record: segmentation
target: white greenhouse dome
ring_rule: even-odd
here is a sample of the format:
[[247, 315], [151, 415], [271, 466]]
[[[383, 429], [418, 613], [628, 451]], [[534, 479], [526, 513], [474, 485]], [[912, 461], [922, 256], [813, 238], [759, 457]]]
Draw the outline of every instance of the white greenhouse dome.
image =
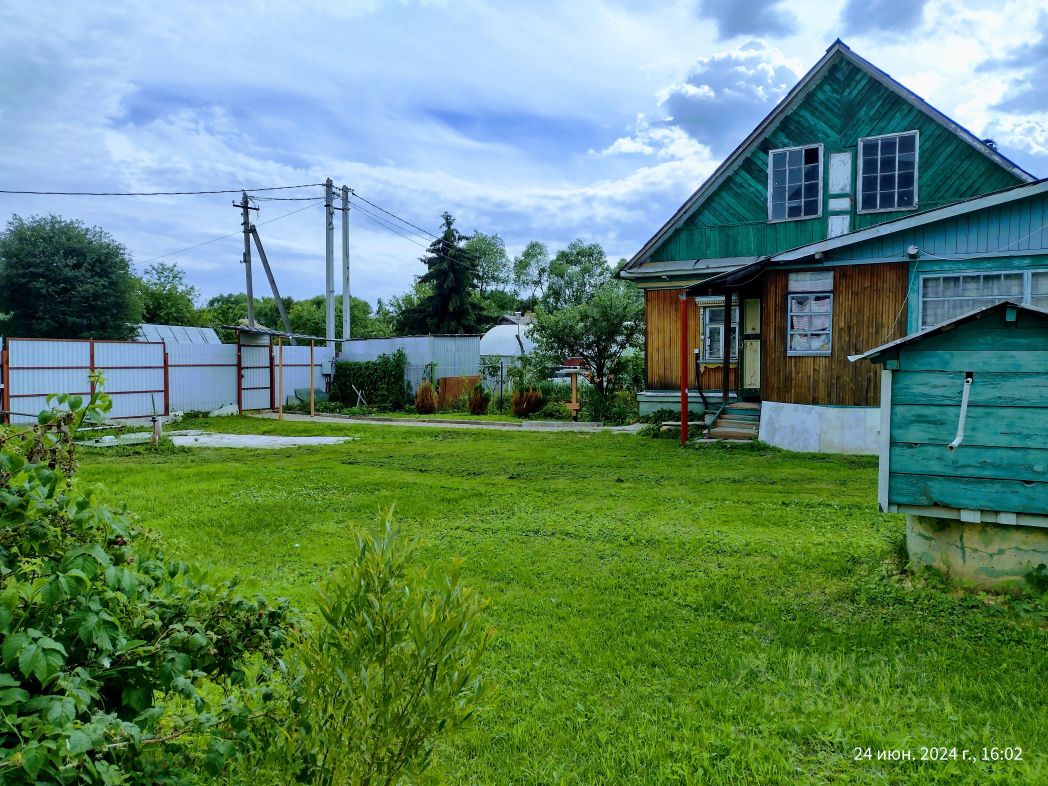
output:
[[530, 353], [534, 347], [534, 343], [530, 337], [530, 325], [506, 324], [498, 324], [487, 331], [480, 339], [480, 356], [493, 355], [506, 357], [511, 356], [515, 357], [522, 355], [521, 346], [522, 344], [524, 353]]

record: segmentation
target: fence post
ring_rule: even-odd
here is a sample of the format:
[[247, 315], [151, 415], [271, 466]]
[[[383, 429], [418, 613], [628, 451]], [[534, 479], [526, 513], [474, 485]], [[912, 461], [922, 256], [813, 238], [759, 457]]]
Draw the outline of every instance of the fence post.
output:
[[163, 376], [164, 398], [164, 416], [170, 416], [170, 398], [169, 375], [169, 357], [166, 346], [166, 341], [163, 344]]
[[269, 337], [269, 375], [270, 405], [270, 410], [276, 409], [275, 380], [275, 363], [273, 347], [273, 338], [271, 334]]
[[241, 332], [237, 331], [237, 338], [236, 361], [236, 378], [237, 398], [238, 414], [243, 414], [243, 381]]
[[315, 371], [314, 360], [315, 340], [310, 339], [310, 361], [309, 374], [310, 396], [310, 415], [312, 418], [315, 414]]
[[[89, 341], [89, 374], [93, 376], [95, 372], [95, 343], [92, 337]], [[94, 380], [90, 379], [90, 393], [93, 398], [96, 391], [96, 386]]]
[[0, 352], [0, 384], [2, 384], [2, 396], [0, 396], [0, 407], [3, 411], [0, 415], [0, 422], [10, 424], [10, 392], [9, 349], [6, 341], [4, 339], [3, 348]]

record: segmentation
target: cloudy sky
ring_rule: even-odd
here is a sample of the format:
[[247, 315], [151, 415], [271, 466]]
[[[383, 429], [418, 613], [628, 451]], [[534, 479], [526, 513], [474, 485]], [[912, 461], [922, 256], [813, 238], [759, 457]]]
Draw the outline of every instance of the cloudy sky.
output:
[[[572, 0], [537, 2], [301, 0], [291, 3], [130, 2], [86, 3], [10, 1], [0, 15], [0, 189], [65, 191], [203, 190], [317, 183], [329, 176], [386, 209], [434, 232], [444, 209], [454, 214], [462, 231], [500, 232], [513, 253], [535, 238], [556, 249], [577, 237], [601, 243], [613, 259], [633, 254], [838, 36], [864, 56], [1039, 176], [1048, 175], [1048, 19], [1042, 0], [707, 0], [671, 2]], [[137, 265], [240, 230], [232, 195], [136, 198], [0, 196], [0, 218], [51, 212], [104, 227], [129, 249]], [[305, 201], [260, 201], [260, 230], [284, 293], [304, 297], [323, 289], [323, 208]], [[419, 247], [354, 209], [351, 218], [354, 293], [370, 300], [399, 293], [421, 272]], [[239, 235], [171, 255], [205, 296], [243, 289]], [[316, 187], [269, 196], [319, 196]]]

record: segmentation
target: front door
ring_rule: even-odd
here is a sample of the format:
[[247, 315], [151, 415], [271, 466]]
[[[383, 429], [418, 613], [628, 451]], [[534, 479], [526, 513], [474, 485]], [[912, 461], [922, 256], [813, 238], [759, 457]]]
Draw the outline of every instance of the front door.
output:
[[744, 399], [755, 400], [760, 399], [760, 387], [761, 349], [760, 332], [761, 316], [760, 312], [761, 304], [759, 299], [744, 299], [743, 308], [742, 333], [742, 394]]

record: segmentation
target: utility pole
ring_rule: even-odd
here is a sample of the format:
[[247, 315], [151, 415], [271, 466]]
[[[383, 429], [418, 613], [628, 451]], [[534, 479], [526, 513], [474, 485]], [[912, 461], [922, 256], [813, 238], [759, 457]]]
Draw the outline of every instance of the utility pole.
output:
[[250, 208], [247, 192], [243, 190], [240, 205], [242, 212], [242, 220], [244, 244], [244, 248], [242, 261], [245, 267], [246, 289], [247, 304], [246, 309], [247, 322], [249, 327], [256, 327], [254, 311], [251, 257], [251, 234], [252, 226], [250, 220]]
[[342, 335], [343, 339], [341, 349], [343, 355], [347, 355], [350, 346], [348, 342], [351, 336], [351, 311], [350, 278], [349, 231], [349, 198], [350, 190], [348, 186], [343, 185], [341, 191], [342, 206], [341, 210], [342, 232]]
[[325, 303], [326, 307], [325, 320], [325, 337], [327, 347], [334, 353], [335, 348], [334, 275], [334, 222], [333, 199], [333, 183], [330, 177], [325, 180], [325, 210], [326, 232], [326, 291]]

